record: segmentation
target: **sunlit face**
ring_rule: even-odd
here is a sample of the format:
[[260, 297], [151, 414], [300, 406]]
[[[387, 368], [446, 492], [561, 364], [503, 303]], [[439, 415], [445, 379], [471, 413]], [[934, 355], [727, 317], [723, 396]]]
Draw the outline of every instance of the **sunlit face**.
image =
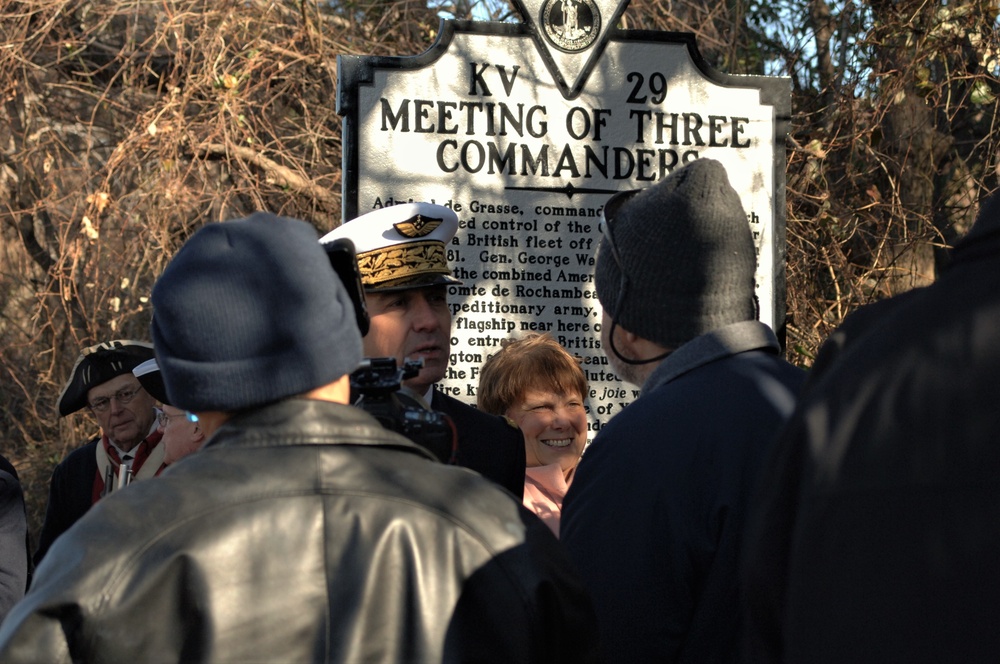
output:
[[[141, 442], [150, 432], [156, 416], [153, 397], [146, 392], [132, 373], [127, 373], [118, 376], [89, 390], [87, 396], [89, 404], [101, 403], [105, 398], [110, 400], [107, 409], [91, 409], [103, 432], [122, 450], [129, 451]], [[127, 403], [122, 403], [117, 394], [132, 394]]]
[[196, 451], [200, 448], [204, 438], [197, 422], [193, 422], [188, 419], [186, 411], [164, 404], [162, 410], [164, 415], [160, 419], [160, 429], [162, 433], [161, 444], [165, 447], [164, 464], [170, 464]]
[[424, 365], [419, 375], [404, 382], [406, 386], [421, 394], [444, 377], [449, 362], [451, 314], [447, 304], [445, 284], [383, 293], [366, 293], [366, 300], [370, 318], [370, 328], [363, 340], [365, 357], [395, 357], [400, 367], [404, 358], [423, 359]]
[[527, 390], [520, 402], [508, 409], [506, 415], [519, 426], [524, 435], [526, 447], [526, 465], [530, 467], [559, 463], [566, 474], [575, 467], [584, 450], [587, 434], [587, 419], [582, 395], [575, 393], [556, 393], [545, 390]]

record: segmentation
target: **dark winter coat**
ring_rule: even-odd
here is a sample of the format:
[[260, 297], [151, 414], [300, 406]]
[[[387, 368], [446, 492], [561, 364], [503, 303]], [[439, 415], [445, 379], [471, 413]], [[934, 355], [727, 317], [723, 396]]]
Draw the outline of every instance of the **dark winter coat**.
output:
[[736, 662], [741, 624], [737, 580], [745, 510], [763, 458], [793, 404], [804, 374], [780, 358], [778, 343], [768, 326], [750, 320], [693, 339], [666, 358], [647, 380], [640, 397], [607, 423], [584, 455], [564, 503], [561, 539], [577, 566], [597, 608], [603, 650], [610, 662]]
[[744, 580], [749, 614], [749, 648], [754, 662], [772, 662], [993, 662], [1000, 652], [996, 616], [1000, 614], [1000, 395], [1000, 200], [993, 198], [967, 238], [957, 247], [951, 264], [936, 283], [853, 314], [821, 351], [817, 372], [768, 464], [749, 526]]
[[97, 468], [95, 450], [101, 439], [97, 437], [75, 449], [57, 465], [52, 474], [45, 517], [34, 557], [34, 564], [38, 565], [56, 539], [67, 530], [91, 508], [93, 501], [94, 484]]
[[31, 567], [29, 557], [27, 524], [23, 491], [15, 469], [6, 458], [0, 456], [0, 623], [8, 612], [24, 595], [28, 582]]
[[523, 495], [526, 459], [525, 444], [520, 430], [501, 417], [485, 413], [463, 402], [434, 390], [431, 402], [431, 409], [445, 413], [453, 420], [458, 434], [458, 465], [475, 470], [508, 490], [520, 500]]

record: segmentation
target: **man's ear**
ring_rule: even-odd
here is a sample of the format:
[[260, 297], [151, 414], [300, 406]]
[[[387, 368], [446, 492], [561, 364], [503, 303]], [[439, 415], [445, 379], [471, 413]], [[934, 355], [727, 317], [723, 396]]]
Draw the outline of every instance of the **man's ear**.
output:
[[628, 330], [620, 325], [616, 325], [618, 334], [615, 340], [616, 348], [626, 357], [637, 358], [648, 358], [663, 359], [668, 352], [673, 350], [656, 343]]
[[198, 416], [198, 428], [204, 437], [209, 437], [229, 419], [232, 417], [232, 413], [220, 411], [206, 411], [194, 413]]
[[638, 335], [624, 328], [619, 325], [618, 326], [622, 333], [624, 341], [631, 347], [634, 347], [637, 342], [640, 338]]
[[612, 330], [614, 344], [618, 351], [626, 357], [635, 357], [636, 346], [641, 338], [636, 334], [616, 323], [614, 330]]

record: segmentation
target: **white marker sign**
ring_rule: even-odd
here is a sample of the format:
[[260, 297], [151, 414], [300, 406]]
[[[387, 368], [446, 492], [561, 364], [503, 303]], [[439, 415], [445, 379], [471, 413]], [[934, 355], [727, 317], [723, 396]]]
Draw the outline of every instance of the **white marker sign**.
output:
[[[588, 399], [593, 432], [636, 397], [639, 389], [618, 380], [600, 347], [601, 308], [592, 281], [605, 201], [616, 191], [648, 187], [691, 159], [710, 157], [724, 164], [746, 210], [758, 251], [757, 291], [763, 320], [780, 333], [784, 317], [784, 145], [790, 102], [787, 78], [727, 76], [709, 69], [698, 56], [692, 36], [596, 28], [605, 38], [587, 41], [602, 13], [599, 4], [578, 1], [575, 17], [557, 1], [541, 3], [538, 33], [529, 25], [446, 21], [435, 47], [416, 57], [341, 57], [338, 110], [344, 117], [344, 217], [347, 221], [374, 208], [421, 199], [451, 206], [460, 218], [460, 230], [449, 251], [449, 261], [464, 286], [451, 288], [453, 365], [441, 388], [473, 404], [481, 365], [505, 340], [532, 331], [547, 331], [582, 360], [591, 387]], [[664, 232], [669, 232], [669, 210], [664, 210]]]

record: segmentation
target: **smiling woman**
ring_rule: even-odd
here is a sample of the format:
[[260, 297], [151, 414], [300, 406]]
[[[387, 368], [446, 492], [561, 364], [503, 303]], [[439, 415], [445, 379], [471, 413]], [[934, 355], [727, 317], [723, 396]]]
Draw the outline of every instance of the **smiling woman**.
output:
[[587, 419], [584, 404], [587, 382], [578, 360], [547, 334], [532, 334], [510, 342], [484, 363], [478, 391], [478, 405], [481, 410], [505, 416], [520, 427], [525, 439], [526, 471], [523, 501], [525, 506], [538, 515], [558, 537], [562, 502], [584, 449], [587, 436]]

